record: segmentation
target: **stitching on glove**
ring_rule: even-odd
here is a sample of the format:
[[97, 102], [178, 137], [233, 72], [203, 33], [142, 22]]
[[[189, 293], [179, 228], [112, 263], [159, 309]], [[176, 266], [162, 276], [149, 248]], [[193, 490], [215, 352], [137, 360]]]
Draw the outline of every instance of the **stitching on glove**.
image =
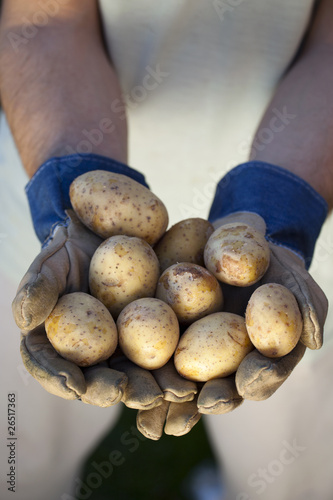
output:
[[262, 374], [264, 371], [268, 371], [272, 369], [272, 364], [270, 361], [269, 365], [264, 367], [260, 369], [260, 371], [257, 370], [255, 373], [255, 377], [252, 378], [250, 382], [246, 384], [245, 388], [247, 389], [247, 388], [251, 387], [251, 385], [258, 382], [258, 379], [260, 379]]
[[240, 395], [238, 398], [236, 397], [225, 400], [220, 400], [211, 405], [202, 405], [202, 403], [199, 407], [199, 412], [200, 410], [200, 408], [209, 409], [209, 410], [220, 407], [222, 404], [224, 408], [225, 407], [230, 405], [234, 405], [234, 404], [239, 402], [243, 400], [243, 399]]
[[[146, 426], [145, 428], [137, 418], [137, 426], [139, 431], [146, 437], [150, 439], [155, 440], [160, 438], [160, 434], [155, 433], [155, 434], [152, 433], [147, 431]], [[145, 411], [149, 411], [147, 410], [142, 410]]]

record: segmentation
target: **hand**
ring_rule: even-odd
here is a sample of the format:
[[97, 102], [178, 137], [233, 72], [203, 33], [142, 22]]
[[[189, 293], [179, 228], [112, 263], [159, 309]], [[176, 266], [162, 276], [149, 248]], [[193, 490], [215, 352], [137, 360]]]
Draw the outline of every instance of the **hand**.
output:
[[[224, 286], [225, 296], [225, 310], [238, 314], [244, 315], [248, 299], [255, 289], [265, 283], [279, 283], [288, 288], [296, 297], [303, 319], [303, 331], [299, 343], [288, 355], [278, 358], [267, 358], [255, 350], [246, 356], [238, 368], [235, 378], [235, 384], [230, 391], [230, 401], [237, 397], [237, 393], [243, 399], [264, 400], [271, 396], [285, 381], [302, 358], [307, 347], [311, 349], [318, 349], [322, 346], [323, 338], [323, 328], [327, 313], [328, 304], [324, 293], [306, 270], [302, 259], [293, 252], [277, 245], [270, 243], [271, 259], [269, 267], [263, 278], [253, 286], [244, 288]], [[211, 383], [207, 383], [201, 391], [198, 402], [199, 410], [204, 413], [214, 413], [220, 411], [214, 406], [215, 390], [217, 402], [220, 397], [217, 389], [210, 388]], [[262, 218], [255, 214], [244, 213], [240, 212], [219, 220], [215, 223], [216, 227], [227, 223], [236, 221], [250, 224], [265, 233], [265, 224]], [[220, 384], [226, 384], [221, 380]], [[210, 401], [208, 406], [206, 400]]]
[[68, 210], [67, 226], [59, 226], [53, 238], [34, 260], [21, 282], [16, 296], [13, 302], [13, 312], [15, 320], [22, 332], [21, 353], [24, 364], [29, 372], [48, 392], [67, 399], [80, 399], [84, 402], [101, 406], [109, 406], [118, 402], [121, 398], [127, 383], [127, 376], [123, 373], [109, 368], [106, 363], [82, 369], [58, 355], [48, 340], [44, 328], [43, 323], [54, 307], [59, 297], [65, 293], [80, 291], [88, 292], [88, 274], [90, 259], [102, 240], [80, 223], [73, 211]]
[[[159, 404], [149, 409], [141, 408], [137, 416], [137, 428], [149, 439], [159, 439], [163, 433], [179, 436], [188, 433], [199, 420], [202, 414], [222, 414], [232, 411], [242, 404], [245, 399], [260, 400], [267, 399], [281, 386], [302, 358], [307, 347], [314, 349], [320, 348], [322, 344], [323, 327], [327, 311], [327, 301], [325, 295], [306, 270], [302, 259], [292, 252], [276, 245], [270, 244], [271, 252], [270, 266], [262, 279], [252, 287], [235, 287], [223, 285], [225, 296], [225, 310], [237, 314], [244, 315], [249, 298], [255, 289], [262, 284], [271, 282], [283, 284], [294, 293], [300, 308], [304, 324], [301, 340], [291, 353], [280, 358], [267, 358], [255, 350], [246, 356], [235, 374], [223, 378], [211, 380], [203, 384], [197, 385], [197, 391], [189, 391], [184, 403], [178, 393], [178, 399], [167, 395], [177, 392], [166, 389], [172, 377], [184, 389], [188, 381], [177, 375], [172, 361], [165, 367], [152, 373], [164, 392], [164, 400], [160, 400]], [[217, 221], [216, 227], [231, 222], [246, 222], [265, 234], [265, 221], [256, 214], [244, 213], [237, 213]]]

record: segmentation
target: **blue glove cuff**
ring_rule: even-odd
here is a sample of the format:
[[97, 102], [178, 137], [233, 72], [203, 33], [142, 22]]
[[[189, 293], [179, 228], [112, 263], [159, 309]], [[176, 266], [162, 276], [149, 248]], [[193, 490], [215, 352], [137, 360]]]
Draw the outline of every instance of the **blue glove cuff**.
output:
[[75, 154], [66, 156], [52, 158], [40, 166], [25, 188], [29, 203], [32, 219], [37, 236], [42, 243], [46, 244], [48, 239], [52, 236], [54, 228], [59, 225], [66, 225], [67, 217], [65, 210], [72, 208], [69, 196], [69, 191], [70, 185], [75, 178], [87, 172], [95, 170], [104, 170], [125, 175], [133, 179], [148, 188], [143, 175], [130, 167], [112, 159], [94, 154]]
[[303, 257], [306, 267], [309, 268], [313, 256], [315, 244], [328, 213], [328, 207], [326, 201], [304, 180], [292, 173], [280, 167], [262, 162], [251, 161], [235, 167], [222, 178], [218, 185], [209, 216], [211, 222], [235, 212], [244, 211], [257, 213], [265, 220], [267, 227], [266, 238], [274, 243], [292, 250]]

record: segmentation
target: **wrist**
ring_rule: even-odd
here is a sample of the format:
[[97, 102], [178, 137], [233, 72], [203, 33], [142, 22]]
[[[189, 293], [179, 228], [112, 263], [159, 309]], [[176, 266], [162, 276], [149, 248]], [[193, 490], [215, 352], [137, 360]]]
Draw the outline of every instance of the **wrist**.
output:
[[219, 182], [209, 216], [209, 220], [214, 223], [218, 219], [237, 212], [251, 212], [256, 213], [264, 219], [267, 227], [266, 238], [276, 244], [288, 248], [301, 256], [304, 260], [307, 268], [310, 266], [316, 241], [328, 212], [327, 203], [308, 183], [294, 174], [280, 167], [266, 163], [253, 161], [238, 166], [233, 169]]
[[65, 210], [72, 209], [69, 194], [70, 185], [75, 178], [87, 172], [95, 170], [104, 170], [124, 175], [133, 179], [148, 188], [148, 186], [143, 175], [139, 172], [128, 166], [111, 158], [93, 154], [82, 155], [74, 154], [62, 157], [55, 157], [42, 164], [26, 186], [26, 193], [27, 195], [34, 227], [38, 238], [42, 243], [46, 244], [52, 236], [56, 227], [60, 225], [66, 225], [68, 218]]

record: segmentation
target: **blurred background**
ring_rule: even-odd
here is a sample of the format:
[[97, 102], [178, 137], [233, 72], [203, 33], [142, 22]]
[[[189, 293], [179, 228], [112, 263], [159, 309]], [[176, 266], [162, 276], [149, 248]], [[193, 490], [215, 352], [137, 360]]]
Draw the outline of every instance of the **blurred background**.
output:
[[[299, 485], [314, 474], [316, 483], [330, 484], [329, 472], [320, 467], [313, 471], [313, 460], [330, 465], [332, 426], [332, 405], [319, 381], [331, 373], [329, 354], [332, 348], [333, 308], [328, 315], [324, 348], [319, 353], [307, 352], [305, 361], [286, 385], [270, 401], [261, 403], [247, 402], [233, 414], [202, 419], [188, 435], [176, 438], [164, 435], [158, 442], [146, 440], [135, 431], [135, 412], [120, 405], [110, 409], [95, 408], [76, 401], [64, 401], [45, 392], [24, 369], [19, 351], [20, 335], [11, 315], [11, 303], [21, 278], [41, 247], [34, 233], [24, 189], [28, 180], [21, 164], [5, 116], [0, 115], [0, 308], [2, 347], [0, 354], [1, 377], [0, 392], [0, 429], [4, 430], [0, 444], [0, 471], [8, 470], [5, 430], [7, 426], [7, 393], [17, 393], [18, 463], [18, 490], [16, 496], [19, 500], [108, 500], [112, 498], [119, 500], [222, 500], [224, 492], [221, 477], [228, 461], [227, 473], [235, 485], [235, 498], [251, 498], [244, 493], [250, 475], [277, 458], [285, 441], [293, 443], [295, 439], [309, 451], [303, 455], [267, 488], [269, 499], [278, 498], [285, 480]], [[234, 30], [217, 13], [214, 2], [185, 2], [182, 25], [173, 15], [176, 0], [150, 10], [150, 2], [143, 2], [135, 24], [131, 20], [130, 9], [117, 8], [117, 2], [100, 1], [102, 7], [111, 11], [108, 43], [119, 40], [113, 61], [120, 68], [124, 57], [128, 63], [121, 73], [121, 81], [128, 110], [130, 165], [144, 173], [153, 192], [162, 199], [169, 211], [171, 225], [190, 216], [207, 218], [217, 182], [228, 170], [247, 159], [252, 136], [273, 88], [289, 61], [288, 53], [277, 49], [279, 39], [296, 46], [301, 35], [290, 16], [290, 25], [282, 35], [277, 28], [285, 22], [283, 15], [289, 5], [287, 0], [276, 2], [272, 12], [265, 4], [259, 7], [275, 21], [271, 33], [263, 32], [256, 7], [250, 28], [262, 34], [261, 45], [251, 52], [242, 28], [252, 2], [237, 2]], [[330, 217], [323, 227], [310, 271], [333, 303], [333, 223]], [[220, 45], [232, 46], [238, 39], [244, 46], [234, 61], [219, 50]], [[6, 476], [1, 472], [0, 499], [14, 498], [7, 489]], [[149, 91], [142, 85], [147, 74], [154, 74], [158, 85]], [[157, 16], [162, 16], [169, 36], [164, 39], [156, 28]], [[305, 20], [312, 2], [306, 1], [300, 9]], [[232, 84], [221, 89], [224, 73], [229, 74]], [[214, 28], [203, 39], [201, 27], [208, 24]], [[272, 74], [267, 68], [271, 57], [277, 63]], [[301, 495], [291, 500], [312, 500], [316, 497]], [[312, 378], [311, 369], [318, 374], [319, 383]], [[264, 498], [250, 489], [253, 498]], [[110, 453], [115, 464], [110, 470]], [[188, 64], [184, 66], [182, 57], [187, 57]]]

